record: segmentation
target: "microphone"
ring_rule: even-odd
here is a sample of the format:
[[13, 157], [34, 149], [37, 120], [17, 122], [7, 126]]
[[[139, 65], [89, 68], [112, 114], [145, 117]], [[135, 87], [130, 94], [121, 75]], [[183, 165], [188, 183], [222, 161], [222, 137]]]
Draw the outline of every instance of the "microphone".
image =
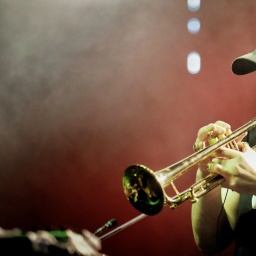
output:
[[110, 220], [101, 227], [97, 229], [94, 233], [94, 235], [97, 235], [102, 232], [106, 229], [113, 227], [117, 225], [117, 223], [116, 219], [112, 219]]

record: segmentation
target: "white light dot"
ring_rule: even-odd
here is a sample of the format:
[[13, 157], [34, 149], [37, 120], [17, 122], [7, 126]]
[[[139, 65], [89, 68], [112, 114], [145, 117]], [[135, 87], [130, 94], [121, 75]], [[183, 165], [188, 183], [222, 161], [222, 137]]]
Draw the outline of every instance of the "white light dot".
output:
[[187, 26], [189, 32], [194, 34], [195, 33], [199, 32], [200, 28], [200, 22], [199, 20], [195, 18], [192, 18], [188, 21]]
[[200, 7], [200, 0], [188, 0], [187, 3], [188, 9], [191, 11], [197, 11]]
[[188, 55], [187, 60], [187, 66], [188, 72], [192, 74], [196, 74], [200, 71], [201, 67], [201, 60], [200, 55], [196, 52], [192, 52]]

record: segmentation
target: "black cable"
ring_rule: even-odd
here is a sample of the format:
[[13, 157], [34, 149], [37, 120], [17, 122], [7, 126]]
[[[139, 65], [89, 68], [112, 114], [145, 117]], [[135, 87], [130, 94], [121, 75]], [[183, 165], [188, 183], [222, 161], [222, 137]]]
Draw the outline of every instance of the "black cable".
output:
[[222, 255], [221, 254], [220, 249], [221, 248], [220, 241], [219, 230], [219, 226], [220, 218], [224, 208], [224, 204], [225, 204], [228, 193], [228, 189], [227, 189], [225, 197], [223, 202], [222, 205], [218, 218], [217, 223], [216, 234], [217, 244], [218, 256]]

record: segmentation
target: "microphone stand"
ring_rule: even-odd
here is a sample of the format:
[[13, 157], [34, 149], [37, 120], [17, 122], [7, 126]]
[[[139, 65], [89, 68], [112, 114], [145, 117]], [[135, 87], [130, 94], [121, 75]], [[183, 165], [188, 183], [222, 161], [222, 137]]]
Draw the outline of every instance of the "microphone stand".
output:
[[140, 215], [134, 218], [120, 226], [111, 231], [100, 237], [99, 236], [100, 240], [104, 240], [117, 233], [128, 227], [133, 224], [144, 218], [149, 215], [141, 214]]

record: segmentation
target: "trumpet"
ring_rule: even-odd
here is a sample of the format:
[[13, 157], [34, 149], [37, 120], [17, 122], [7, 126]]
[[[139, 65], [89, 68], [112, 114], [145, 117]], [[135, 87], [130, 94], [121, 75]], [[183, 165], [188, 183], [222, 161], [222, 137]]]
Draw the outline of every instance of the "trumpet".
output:
[[[122, 178], [124, 192], [128, 200], [134, 208], [146, 215], [156, 215], [162, 210], [164, 206], [169, 205], [171, 209], [175, 209], [179, 205], [189, 199], [191, 199], [191, 203], [197, 202], [199, 198], [218, 186], [225, 180], [221, 175], [211, 173], [185, 190], [181, 192], [178, 191], [174, 184], [174, 180], [183, 175], [187, 171], [202, 161], [209, 157], [222, 146], [228, 146], [235, 142], [238, 137], [247, 132], [256, 126], [256, 117], [250, 121], [231, 133], [207, 147], [185, 158], [178, 162], [156, 172], [154, 172], [146, 166], [139, 164], [129, 166], [125, 171]], [[168, 196], [165, 190], [170, 184], [173, 188], [175, 195], [173, 196]]]

